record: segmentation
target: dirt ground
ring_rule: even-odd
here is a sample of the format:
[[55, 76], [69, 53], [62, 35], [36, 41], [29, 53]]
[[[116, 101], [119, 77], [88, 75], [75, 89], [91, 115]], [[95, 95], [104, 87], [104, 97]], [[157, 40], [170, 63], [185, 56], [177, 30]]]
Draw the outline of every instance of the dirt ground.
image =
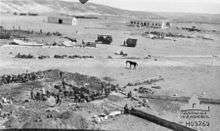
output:
[[[137, 35], [132, 34], [138, 30], [124, 25], [126, 21], [106, 19], [108, 20], [81, 20], [77, 26], [50, 24], [46, 22], [46, 17], [40, 16], [35, 17], [19, 16], [1, 16], [0, 24], [7, 28], [20, 27], [24, 29], [49, 31], [58, 31], [68, 36], [75, 37], [77, 40], [94, 41], [98, 34], [111, 34], [113, 37], [113, 43], [110, 45], [98, 45], [97, 48], [63, 47], [29, 47], [13, 46], [7, 45], [9, 40], [0, 40], [0, 74], [16, 74], [30, 71], [28, 72], [51, 69], [59, 69], [63, 71], [76, 72], [100, 78], [107, 77], [114, 79], [113, 83], [118, 84], [122, 87], [126, 85], [130, 82], [134, 82], [143, 81], [150, 78], [161, 76], [165, 79], [157, 84], [163, 88], [154, 91], [156, 95], [181, 96], [191, 96], [195, 94], [202, 97], [216, 99], [220, 99], [220, 44], [220, 38], [219, 33], [201, 33], [196, 35], [205, 35], [211, 37], [213, 41], [198, 39], [178, 38], [177, 41], [163, 40], [154, 40]], [[123, 116], [125, 115], [109, 120], [95, 126], [97, 128], [109, 130], [144, 130], [148, 129], [153, 130], [167, 130], [167, 129], [133, 116]], [[165, 105], [163, 101], [149, 101], [154, 108], [155, 114], [170, 121], [179, 122], [177, 112], [182, 103], [167, 102]], [[216, 124], [220, 122], [220, 105], [209, 105], [211, 109], [210, 127], [203, 130], [217, 131], [220, 127]], [[136, 70], [130, 70], [125, 67], [125, 59], [113, 53], [122, 51], [127, 53], [129, 57], [136, 57], [140, 59], [132, 60], [137, 62], [139, 66]], [[96, 57], [93, 59], [53, 59], [54, 54], [65, 55], [90, 55]], [[32, 59], [17, 59], [13, 57], [19, 52], [23, 54], [31, 54], [35, 56], [44, 55], [49, 55], [51, 58], [40, 60], [36, 58]], [[137, 48], [132, 48], [122, 47], [123, 41], [129, 37], [138, 39]], [[220, 25], [214, 25], [198, 24], [197, 26], [220, 31]], [[152, 55], [152, 59], [143, 59], [148, 55]], [[103, 100], [94, 104], [104, 104]], [[53, 42], [52, 38], [44, 41]], [[151, 85], [144, 85], [144, 87], [150, 88]], [[125, 91], [133, 90], [132, 86]], [[109, 55], [113, 59], [108, 59]], [[82, 114], [86, 112], [78, 112]], [[74, 33], [78, 31], [77, 35]], [[125, 102], [118, 102], [121, 104]]]

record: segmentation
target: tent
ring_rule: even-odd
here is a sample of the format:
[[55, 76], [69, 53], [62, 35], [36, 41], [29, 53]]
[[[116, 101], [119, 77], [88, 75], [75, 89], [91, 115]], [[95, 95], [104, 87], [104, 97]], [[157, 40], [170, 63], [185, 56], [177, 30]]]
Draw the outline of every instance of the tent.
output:
[[72, 22], [72, 26], [76, 26], [77, 24], [77, 19], [74, 17], [73, 16]]
[[41, 44], [34, 42], [30, 42], [26, 41], [28, 42], [22, 40], [16, 39], [14, 39], [13, 42], [16, 43], [18, 44], [16, 45], [25, 46], [43, 46], [43, 44]]
[[63, 46], [70, 47], [72, 47], [76, 45], [76, 42], [66, 41], [64, 41], [62, 42]]

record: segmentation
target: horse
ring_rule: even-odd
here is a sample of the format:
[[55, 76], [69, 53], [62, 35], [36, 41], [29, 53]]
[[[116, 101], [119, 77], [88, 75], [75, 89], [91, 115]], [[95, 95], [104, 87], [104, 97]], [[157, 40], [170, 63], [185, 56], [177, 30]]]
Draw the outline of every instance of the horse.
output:
[[126, 63], [126, 68], [129, 63], [129, 65], [130, 70], [133, 64], [133, 69], [136, 69], [137, 65], [138, 66], [137, 62], [127, 60]]

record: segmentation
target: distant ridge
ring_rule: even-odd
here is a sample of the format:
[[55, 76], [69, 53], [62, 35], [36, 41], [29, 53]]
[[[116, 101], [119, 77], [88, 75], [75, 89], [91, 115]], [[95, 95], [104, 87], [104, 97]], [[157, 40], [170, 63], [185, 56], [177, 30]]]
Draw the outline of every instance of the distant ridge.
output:
[[88, 2], [87, 4], [82, 5], [81, 3], [77, 2], [71, 2], [60, 0], [0, 0], [0, 12], [3, 13], [15, 13], [13, 12], [21, 13], [25, 13], [29, 12], [34, 13], [39, 13], [43, 14], [48, 13], [58, 13], [72, 15], [108, 15], [124, 17], [137, 17], [148, 18], [157, 19], [164, 18], [154, 13], [147, 12], [131, 11], [115, 8], [108, 6], [96, 4]]
[[162, 12], [158, 12], [156, 13], [155, 11], [155, 14], [166, 17], [167, 18], [173, 21], [173, 22], [182, 23], [193, 23], [210, 24], [220, 24], [220, 14], [206, 14], [190, 13], [176, 13]]

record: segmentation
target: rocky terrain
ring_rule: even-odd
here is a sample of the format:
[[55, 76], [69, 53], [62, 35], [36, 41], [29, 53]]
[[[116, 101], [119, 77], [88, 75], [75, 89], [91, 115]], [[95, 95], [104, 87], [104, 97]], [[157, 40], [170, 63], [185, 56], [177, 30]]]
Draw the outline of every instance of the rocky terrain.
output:
[[[219, 104], [220, 94], [219, 86], [220, 70], [220, 39], [219, 35], [220, 27], [216, 22], [218, 19], [218, 15], [204, 15], [192, 14], [201, 18], [196, 20], [189, 15], [184, 16], [182, 15], [172, 16], [168, 14], [130, 11], [118, 9], [111, 7], [90, 3], [83, 5], [78, 3], [53, 0], [0, 0], [1, 15], [0, 24], [1, 28], [0, 51], [0, 106], [1, 112], [0, 122], [1, 128], [43, 128], [74, 129], [129, 130], [153, 130], [157, 131], [169, 129], [135, 116], [129, 115], [123, 113], [125, 105], [127, 105], [169, 121], [185, 125], [179, 118], [182, 107], [188, 104], [188, 99], [195, 95], [203, 101], [202, 106], [209, 106], [210, 110], [209, 127], [199, 128], [194, 128], [203, 131], [218, 131], [220, 119], [220, 108]], [[154, 29], [150, 28], [144, 29], [128, 26], [130, 16], [144, 17], [149, 18], [166, 18], [170, 19], [172, 24], [171, 28], [165, 29]], [[47, 17], [57, 14], [65, 15], [93, 15], [98, 17], [98, 19], [77, 19], [78, 23], [74, 26], [51, 23], [47, 23]], [[111, 44], [103, 44], [96, 42], [97, 34], [111, 35], [112, 39]], [[138, 39], [135, 47], [122, 46], [128, 38]], [[136, 70], [126, 65], [126, 61], [131, 61], [138, 64]], [[19, 15], [19, 13], [27, 13], [29, 12], [38, 14], [36, 16], [26, 15]], [[96, 46], [88, 46], [84, 43], [91, 43]], [[75, 46], [67, 46], [69, 42]]]

